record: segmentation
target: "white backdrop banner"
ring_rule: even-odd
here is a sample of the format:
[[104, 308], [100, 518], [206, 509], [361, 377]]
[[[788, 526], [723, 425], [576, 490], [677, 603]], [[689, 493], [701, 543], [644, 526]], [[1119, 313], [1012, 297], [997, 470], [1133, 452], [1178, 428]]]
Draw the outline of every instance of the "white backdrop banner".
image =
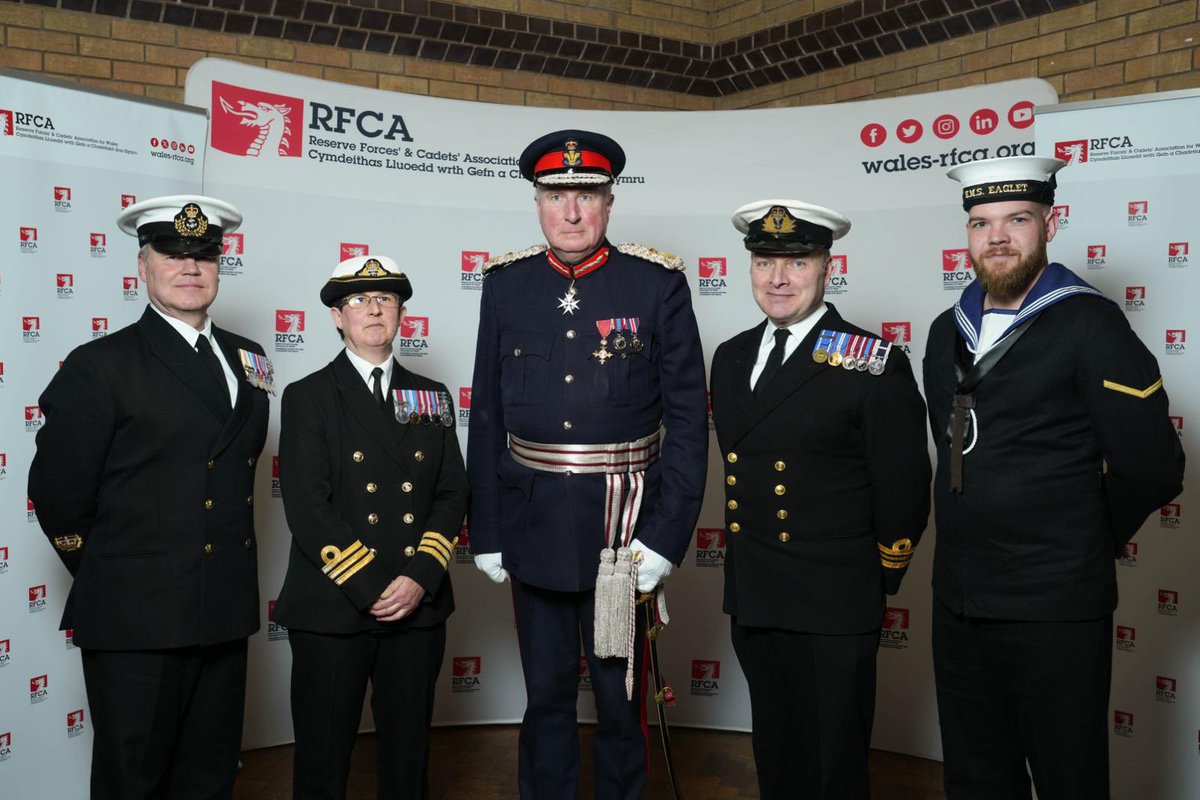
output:
[[[1170, 413], [1189, 455], [1197, 455], [1195, 423], [1200, 423], [1198, 352], [1200, 328], [1198, 303], [1200, 255], [1191, 256], [1191, 244], [1200, 244], [1195, 188], [1200, 176], [1200, 92], [1174, 92], [1107, 102], [1081, 103], [1038, 109], [1037, 152], [1068, 160], [1056, 199], [1060, 228], [1050, 253], [1124, 306], [1131, 325], [1158, 360], [1170, 399]], [[1113, 762], [1113, 798], [1200, 798], [1200, 693], [1196, 692], [1200, 654], [1200, 619], [1194, 567], [1200, 562], [1196, 469], [1185, 478], [1184, 493], [1151, 517], [1128, 546], [1118, 573], [1121, 603], [1115, 614], [1110, 749]]]
[[0, 70], [0, 169], [7, 190], [0, 194], [0, 390], [0, 508], [4, 509], [0, 537], [0, 785], [6, 798], [85, 798], [92, 738], [79, 657], [69, 634], [57, 630], [71, 579], [37, 526], [36, 511], [26, 496], [26, 480], [36, 432], [43, 421], [37, 399], [62, 360], [72, 348], [137, 320], [147, 302], [136, 271], [136, 240], [118, 231], [115, 220], [122, 207], [155, 195], [199, 191], [207, 123], [203, 111], [96, 92]]
[[[629, 164], [617, 187], [610, 239], [645, 243], [684, 256], [708, 360], [720, 342], [762, 320], [749, 291], [748, 256], [729, 220], [732, 210], [750, 200], [791, 196], [846, 212], [855, 227], [835, 252], [839, 266], [828, 297], [847, 318], [892, 340], [919, 364], [928, 325], [972, 278], [957, 185], [943, 177], [947, 169], [966, 160], [1033, 152], [1033, 107], [1057, 100], [1047, 83], [1029, 80], [906, 98], [821, 107], [702, 113], [604, 113], [477, 104], [357, 88], [208, 59], [194, 66], [187, 77], [186, 101], [211, 109], [210, 145], [205, 164], [205, 191], [236, 203], [247, 216], [243, 230], [227, 239], [216, 320], [265, 344], [274, 362], [279, 386], [300, 378], [331, 361], [341, 346], [317, 292], [337, 262], [351, 254], [387, 254], [399, 260], [415, 286], [397, 351], [409, 367], [458, 389], [460, 444], [465, 444], [482, 262], [491, 256], [541, 241], [530, 187], [517, 173], [516, 156], [535, 137], [564, 127], [598, 130], [622, 142]], [[674, 622], [660, 641], [664, 668], [680, 699], [670, 716], [678, 724], [746, 730], [750, 724], [748, 692], [734, 656], [721, 603], [724, 546], [722, 476], [714, 439], [706, 500], [693, 548], [669, 582]], [[434, 713], [439, 723], [518, 721], [524, 708], [524, 694], [509, 594], [474, 570], [468, 548], [460, 546], [454, 576], [458, 610], [449, 623], [447, 658]], [[940, 756], [928, 642], [932, 531], [919, 549], [903, 591], [890, 601], [881, 651], [875, 746], [935, 758]], [[287, 632], [272, 624], [252, 641], [246, 746], [289, 741]], [[283, 579], [290, 539], [280, 502], [257, 505], [264, 619]], [[580, 719], [593, 718], [587, 674], [580, 674]], [[267, 455], [277, 453], [278, 413], [274, 413]], [[262, 473], [259, 490], [279, 494], [276, 480]], [[779, 681], [789, 681], [790, 665], [779, 664]]]

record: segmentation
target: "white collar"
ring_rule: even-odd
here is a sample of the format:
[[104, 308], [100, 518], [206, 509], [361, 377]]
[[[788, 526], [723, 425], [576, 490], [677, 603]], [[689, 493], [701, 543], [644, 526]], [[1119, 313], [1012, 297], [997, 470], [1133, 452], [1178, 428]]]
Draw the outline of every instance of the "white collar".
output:
[[201, 333], [206, 336], [216, 349], [212, 333], [212, 319], [206, 315], [203, 329], [199, 330], [179, 319], [166, 314], [151, 303], [150, 307], [184, 338], [187, 343], [194, 349]]
[[372, 387], [371, 373], [377, 367], [383, 370], [381, 381], [385, 395], [390, 384], [393, 371], [394, 359], [390, 354], [384, 363], [372, 364], [347, 348], [343, 349], [351, 364], [368, 386]]
[[[793, 351], [812, 329], [828, 308], [823, 301], [818, 307], [805, 317], [785, 327], [791, 332], [785, 354], [789, 357]], [[760, 343], [760, 348], [769, 348], [773, 346], [775, 331], [780, 329], [768, 319]]]

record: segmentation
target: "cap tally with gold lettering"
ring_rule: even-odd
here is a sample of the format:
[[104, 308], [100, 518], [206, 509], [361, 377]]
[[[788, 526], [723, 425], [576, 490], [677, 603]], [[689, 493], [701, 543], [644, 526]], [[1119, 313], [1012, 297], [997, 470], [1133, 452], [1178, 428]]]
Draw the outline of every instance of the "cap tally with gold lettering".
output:
[[1057, 183], [1055, 173], [1067, 164], [1064, 160], [1055, 158], [1032, 156], [1016, 156], [1014, 157], [987, 159], [958, 165], [947, 172], [948, 177], [961, 183], [964, 211], [983, 203], [1010, 201], [1029, 201], [1052, 206]]
[[522, 176], [537, 186], [569, 188], [612, 184], [624, 169], [626, 157], [624, 151], [616, 141], [602, 134], [579, 130], [561, 130], [540, 137], [525, 148], [519, 159], [519, 166]]
[[319, 299], [328, 307], [332, 307], [343, 297], [369, 291], [385, 291], [397, 293], [402, 305], [413, 295], [411, 284], [394, 259], [380, 255], [376, 256], [369, 255], [350, 258], [339, 263], [321, 290]]
[[214, 198], [198, 195], [173, 195], [148, 199], [125, 208], [117, 218], [118, 227], [125, 233], [137, 236], [140, 246], [150, 245], [154, 250], [166, 254], [218, 257], [221, 253], [223, 235], [233, 232], [240, 226], [243, 218], [239, 210], [230, 203]]
[[735, 211], [732, 220], [736, 229], [745, 235], [744, 243], [747, 250], [757, 253], [785, 255], [800, 254], [829, 249], [833, 240], [843, 237], [851, 227], [850, 220], [843, 215], [830, 209], [791, 199], [767, 199], [746, 204]]

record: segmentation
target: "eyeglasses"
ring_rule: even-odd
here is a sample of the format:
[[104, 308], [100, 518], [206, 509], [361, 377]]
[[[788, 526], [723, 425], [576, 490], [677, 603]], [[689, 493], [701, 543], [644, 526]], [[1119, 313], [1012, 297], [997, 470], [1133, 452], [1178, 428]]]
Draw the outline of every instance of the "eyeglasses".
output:
[[359, 309], [366, 307], [370, 301], [374, 301], [380, 308], [389, 309], [398, 307], [400, 304], [399, 296], [391, 294], [368, 295], [360, 294], [349, 296], [343, 300], [340, 305], [342, 307], [348, 306], [352, 308]]

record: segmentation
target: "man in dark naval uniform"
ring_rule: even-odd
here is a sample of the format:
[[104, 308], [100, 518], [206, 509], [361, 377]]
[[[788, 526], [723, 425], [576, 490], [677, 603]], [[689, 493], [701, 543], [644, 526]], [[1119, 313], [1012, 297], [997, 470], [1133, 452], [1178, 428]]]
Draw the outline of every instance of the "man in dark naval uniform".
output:
[[1020, 157], [976, 162], [951, 169], [949, 176], [961, 182], [969, 249], [976, 276], [955, 305], [932, 322], [924, 363], [924, 384], [938, 460], [934, 489], [937, 536], [934, 561], [933, 654], [948, 798], [1030, 798], [1029, 766], [1038, 795], [1044, 798], [1108, 798], [1107, 712], [1111, 673], [1112, 613], [1117, 603], [1115, 558], [1151, 512], [1180, 493], [1184, 460], [1179, 440], [1168, 418], [1168, 400], [1157, 363], [1131, 329], [1119, 308], [1061, 263], [1047, 263], [1046, 246], [1058, 230], [1052, 207], [1059, 159]]
[[255, 466], [266, 436], [271, 369], [258, 344], [214, 325], [207, 312], [217, 293], [222, 235], [237, 229], [243, 217], [231, 204], [203, 196], [169, 196], [147, 200], [125, 209], [117, 219], [120, 229], [139, 238], [138, 272], [151, 302], [138, 322], [72, 351], [39, 400], [47, 421], [39, 432], [28, 484], [41, 526], [74, 579], [62, 621], [82, 651], [82, 667], [94, 727], [91, 798], [231, 798], [242, 734], [248, 636], [259, 628], [253, 501]]
[[[742, 206], [732, 218], [749, 251], [753, 297], [768, 319], [718, 346], [711, 371], [713, 417], [725, 469], [727, 551], [723, 610], [732, 617], [732, 641], [751, 694], [754, 751], [761, 796], [765, 800], [812, 798], [868, 799], [868, 757], [875, 702], [876, 659], [887, 594], [896, 594], [928, 518], [930, 470], [923, 403], [905, 353], [844, 320], [822, 297], [833, 270], [829, 247], [851, 227], [848, 219], [835, 211], [794, 200], [766, 200]], [[789, 670], [789, 681], [777, 680], [783, 666]]]
[[296, 740], [293, 773], [293, 797], [315, 800], [344, 798], [367, 682], [371, 683], [376, 734], [378, 797], [382, 800], [417, 800], [427, 796], [428, 729], [431, 722], [436, 681], [445, 650], [445, 621], [454, 607], [448, 568], [467, 507], [467, 479], [455, 431], [453, 406], [445, 385], [409, 371], [393, 358], [393, 343], [413, 289], [393, 259], [381, 255], [355, 257], [339, 263], [320, 294], [346, 347], [329, 365], [287, 387], [283, 395], [280, 446], [280, 477], [284, 506], [293, 541], [285, 580], [276, 607], [276, 620], [288, 628], [292, 656], [291, 706]]
[[613, 621], [607, 612], [595, 613], [597, 574], [602, 550], [635, 553], [638, 591], [652, 592], [684, 555], [699, 512], [705, 479], [707, 444], [705, 380], [701, 345], [681, 259], [641, 245], [612, 245], [606, 238], [614, 178], [623, 170], [625, 154], [612, 138], [584, 131], [558, 131], [532, 142], [519, 158], [522, 174], [534, 183], [538, 218], [548, 243], [494, 259], [486, 269], [481, 302], [468, 450], [472, 498], [469, 522], [477, 566], [498, 583], [510, 576], [528, 700], [519, 744], [519, 787], [524, 799], [576, 798], [579, 768], [576, 704], [580, 642], [589, 664], [599, 724], [595, 736], [595, 796], [600, 800], [637, 799], [645, 783], [648, 745], [644, 726], [643, 629], [638, 625], [632, 656], [632, 701], [627, 699], [626, 659], [596, 657], [596, 638]]

